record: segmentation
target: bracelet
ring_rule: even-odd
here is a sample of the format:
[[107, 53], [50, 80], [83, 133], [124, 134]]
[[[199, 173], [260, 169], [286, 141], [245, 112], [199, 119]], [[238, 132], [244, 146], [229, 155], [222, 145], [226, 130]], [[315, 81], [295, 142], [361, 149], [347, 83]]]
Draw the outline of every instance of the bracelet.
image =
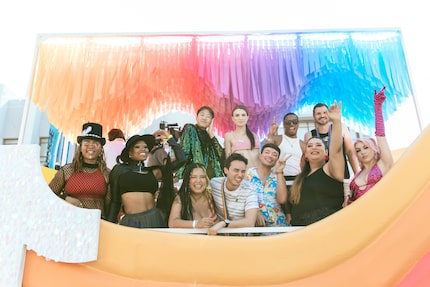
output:
[[274, 172], [277, 174], [282, 174], [283, 176], [283, 171], [279, 172]]
[[192, 225], [192, 226], [195, 230], [197, 227], [198, 220], [193, 220]]

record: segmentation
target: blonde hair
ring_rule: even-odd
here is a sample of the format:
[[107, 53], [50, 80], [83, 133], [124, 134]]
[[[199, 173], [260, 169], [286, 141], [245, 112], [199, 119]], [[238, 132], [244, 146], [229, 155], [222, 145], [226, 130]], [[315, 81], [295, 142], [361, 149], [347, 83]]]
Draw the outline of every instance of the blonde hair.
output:
[[[380, 155], [381, 153], [379, 148], [376, 142], [373, 138], [358, 138], [354, 143], [354, 148], [356, 148], [357, 143], [361, 143], [365, 146], [369, 148], [374, 151], [376, 160], [377, 162], [380, 158]], [[363, 168], [363, 166], [361, 162], [360, 163], [360, 167]]]

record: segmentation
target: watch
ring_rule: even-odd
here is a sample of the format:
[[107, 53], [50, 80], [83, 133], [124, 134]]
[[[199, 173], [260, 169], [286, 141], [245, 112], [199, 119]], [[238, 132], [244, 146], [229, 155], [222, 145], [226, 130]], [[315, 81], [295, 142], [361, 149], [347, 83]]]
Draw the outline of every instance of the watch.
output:
[[225, 227], [227, 228], [231, 222], [229, 219], [225, 219], [224, 222], [226, 225]]

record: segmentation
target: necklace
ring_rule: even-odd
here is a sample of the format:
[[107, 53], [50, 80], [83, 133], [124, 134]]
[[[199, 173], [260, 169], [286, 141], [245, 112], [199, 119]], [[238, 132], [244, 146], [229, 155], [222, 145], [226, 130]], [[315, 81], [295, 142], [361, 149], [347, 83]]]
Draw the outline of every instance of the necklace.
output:
[[[230, 192], [229, 197], [229, 198], [231, 201], [238, 202], [238, 199], [239, 195], [235, 194], [231, 194]], [[223, 195], [223, 199], [224, 197], [225, 199], [224, 183], [221, 188], [221, 191]], [[225, 185], [227, 188], [226, 184]], [[225, 182], [225, 179], [224, 180]]]
[[292, 143], [289, 138], [289, 137], [285, 135], [285, 138], [287, 142], [290, 146], [293, 150], [294, 144], [294, 140]]
[[142, 168], [143, 166], [144, 168], [144, 163], [141, 161], [140, 160], [137, 164], [137, 165], [139, 168], [139, 173], [143, 173]]
[[98, 168], [98, 163], [93, 164], [85, 162], [83, 162], [82, 166], [88, 168], [94, 168], [92, 169]]

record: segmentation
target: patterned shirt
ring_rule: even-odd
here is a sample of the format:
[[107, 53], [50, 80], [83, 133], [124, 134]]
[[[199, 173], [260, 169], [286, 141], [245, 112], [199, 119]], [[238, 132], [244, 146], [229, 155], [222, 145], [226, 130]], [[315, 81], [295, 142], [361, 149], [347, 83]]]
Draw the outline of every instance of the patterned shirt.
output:
[[276, 191], [277, 183], [276, 174], [272, 171], [264, 183], [259, 177], [256, 166], [247, 170], [247, 174], [246, 179], [251, 184], [252, 188], [256, 191], [258, 200], [259, 210], [260, 214], [264, 216], [266, 222], [266, 226], [286, 226], [287, 224], [285, 215], [281, 208], [281, 205], [277, 201], [277, 196]]

